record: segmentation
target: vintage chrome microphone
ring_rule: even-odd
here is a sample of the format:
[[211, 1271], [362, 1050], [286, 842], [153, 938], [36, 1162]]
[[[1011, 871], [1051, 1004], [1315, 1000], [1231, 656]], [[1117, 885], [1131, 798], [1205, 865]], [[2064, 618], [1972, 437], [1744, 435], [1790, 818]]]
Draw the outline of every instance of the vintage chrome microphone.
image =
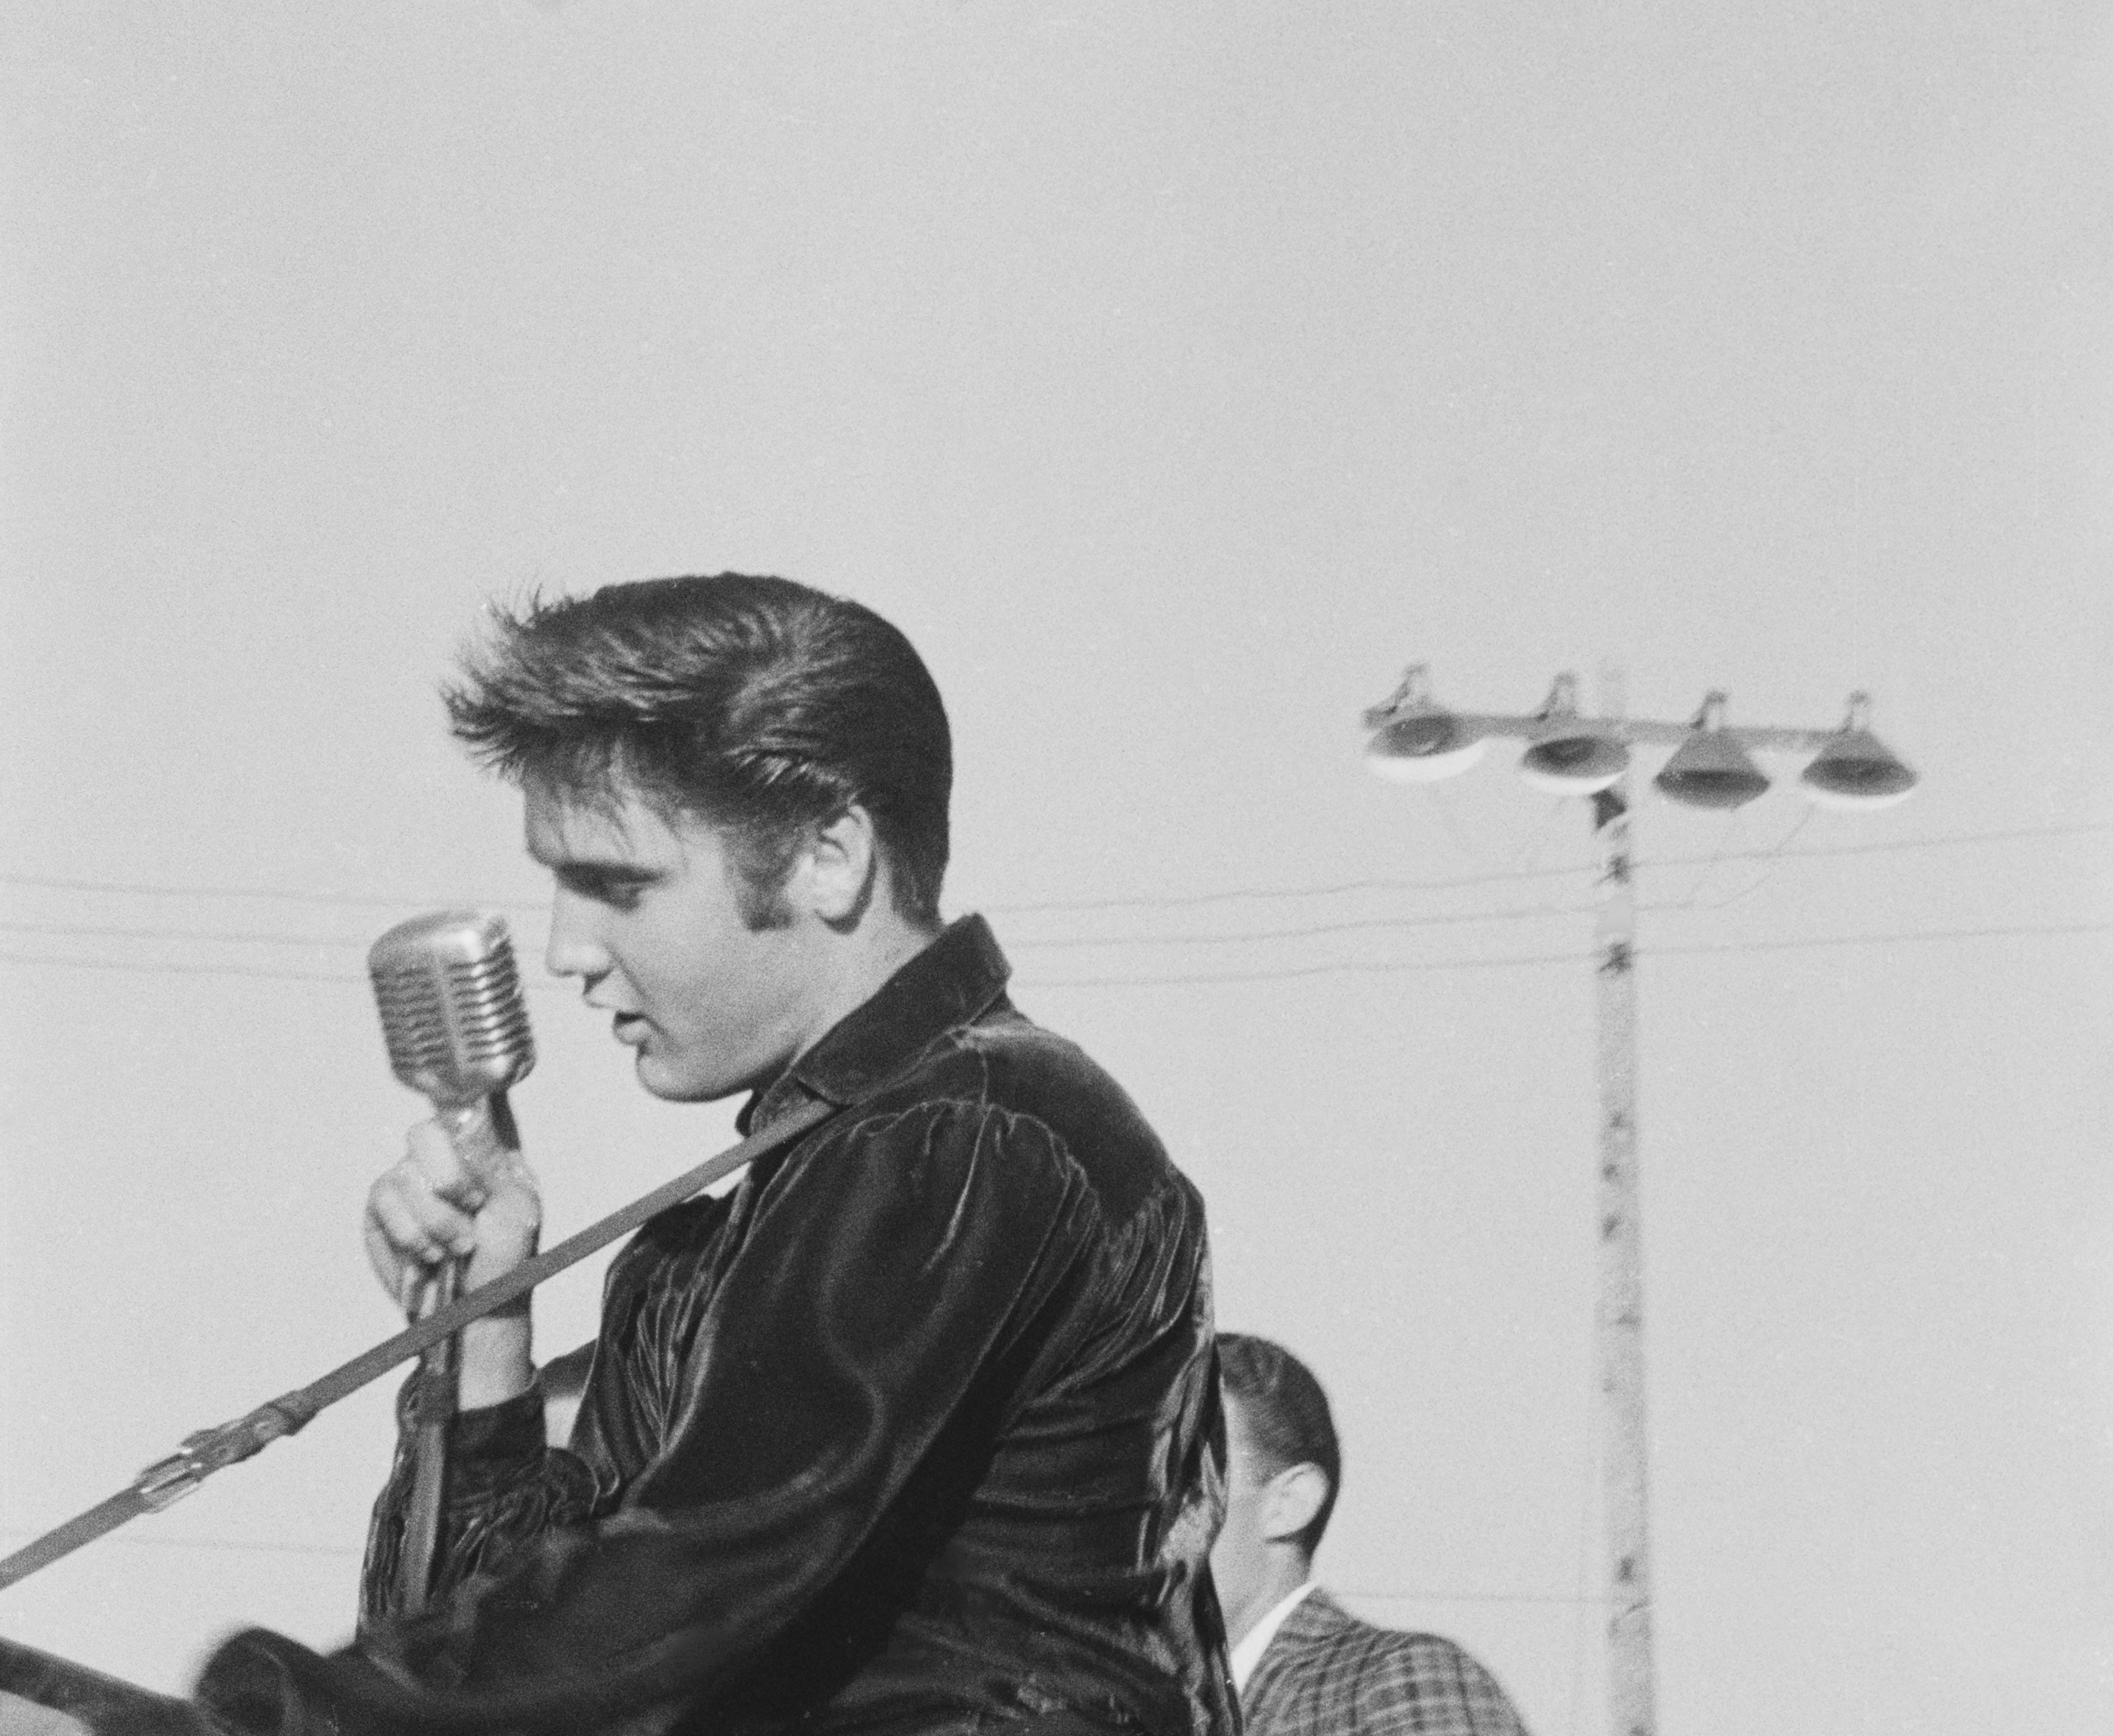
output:
[[[464, 1164], [488, 1184], [521, 1164], [519, 1141], [505, 1092], [534, 1065], [533, 1042], [507, 926], [499, 916], [449, 910], [413, 919], [387, 931], [370, 949], [368, 962], [391, 1067], [400, 1081], [428, 1097]], [[460, 1341], [451, 1336], [424, 1352], [413, 1387], [414, 1479], [399, 1562], [399, 1596], [407, 1613], [424, 1607], [444, 1502], [445, 1427], [455, 1408]], [[405, 1304], [413, 1321], [455, 1301], [468, 1261], [452, 1259]]]

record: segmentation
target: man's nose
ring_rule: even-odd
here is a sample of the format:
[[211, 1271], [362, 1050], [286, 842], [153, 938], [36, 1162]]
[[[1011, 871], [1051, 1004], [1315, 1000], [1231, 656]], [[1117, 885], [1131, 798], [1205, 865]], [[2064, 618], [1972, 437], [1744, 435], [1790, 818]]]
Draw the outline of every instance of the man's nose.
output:
[[545, 952], [545, 967], [555, 976], [584, 977], [590, 985], [609, 971], [611, 960], [597, 933], [588, 901], [560, 889], [554, 896], [550, 927]]

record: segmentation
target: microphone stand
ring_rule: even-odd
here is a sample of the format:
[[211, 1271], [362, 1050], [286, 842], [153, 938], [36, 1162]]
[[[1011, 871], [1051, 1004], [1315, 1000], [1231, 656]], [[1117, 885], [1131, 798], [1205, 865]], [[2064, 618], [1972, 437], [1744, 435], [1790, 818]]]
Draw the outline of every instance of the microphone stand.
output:
[[[413, 1436], [413, 1479], [399, 1562], [399, 1601], [404, 1614], [418, 1614], [424, 1609], [431, 1588], [433, 1563], [437, 1551], [445, 1499], [447, 1426], [459, 1406], [460, 1334], [452, 1334], [427, 1348], [421, 1356], [405, 1425]], [[406, 1316], [413, 1325], [456, 1301], [467, 1259], [451, 1259], [431, 1278], [422, 1283], [420, 1302]]]
[[[413, 1479], [399, 1557], [398, 1583], [400, 1608], [408, 1615], [422, 1611], [430, 1596], [445, 1506], [447, 1425], [459, 1407], [461, 1337], [459, 1331], [430, 1346], [422, 1352], [404, 1425], [413, 1436]], [[521, 1139], [504, 1089], [468, 1105], [444, 1110], [440, 1117], [464, 1163], [481, 1177], [519, 1158]], [[413, 1326], [456, 1303], [470, 1262], [462, 1257], [446, 1260], [425, 1284], [408, 1317]]]

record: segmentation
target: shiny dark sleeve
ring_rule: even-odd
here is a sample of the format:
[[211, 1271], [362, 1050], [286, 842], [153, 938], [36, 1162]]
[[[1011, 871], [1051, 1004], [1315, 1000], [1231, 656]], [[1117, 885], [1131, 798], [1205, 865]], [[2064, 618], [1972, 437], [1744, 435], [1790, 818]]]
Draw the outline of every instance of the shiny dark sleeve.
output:
[[[568, 1451], [546, 1449], [541, 1390], [532, 1391], [499, 1406], [462, 1414], [450, 1428], [447, 1498], [432, 1575], [433, 1592], [443, 1594], [472, 1575], [497, 1567], [510, 1554], [551, 1529], [588, 1520], [600, 1505], [592, 1472]], [[399, 1444], [390, 1477], [373, 1509], [362, 1576], [361, 1618], [363, 1627], [399, 1613], [399, 1570], [413, 1474], [408, 1431], [399, 1426]]]
[[540, 1681], [605, 1710], [695, 1693], [783, 1634], [843, 1572], [990, 1360], [1050, 1289], [1088, 1257], [1098, 1210], [1073, 1160], [1042, 1123], [982, 1105], [941, 1102], [859, 1121], [794, 1154], [759, 1192], [753, 1217], [698, 1324], [662, 1451], [627, 1487], [617, 1510], [549, 1530], [491, 1571], [472, 1574], [450, 1598], [438, 1652], [423, 1651], [418, 1672], [430, 1680], [533, 1695]]
[[[443, 1597], [472, 1578], [498, 1571], [514, 1552], [553, 1529], [585, 1522], [614, 1509], [627, 1479], [646, 1462], [655, 1414], [662, 1407], [656, 1374], [662, 1359], [646, 1293], [663, 1231], [705, 1250], [724, 1228], [728, 1210], [723, 1199], [701, 1199], [665, 1215], [625, 1246], [612, 1263], [602, 1292], [602, 1329], [587, 1375], [571, 1448], [547, 1447], [543, 1393], [539, 1387], [497, 1406], [463, 1412], [450, 1425], [446, 1496], [431, 1578], [431, 1595]], [[402, 1411], [416, 1377], [399, 1397], [399, 1442], [390, 1474], [373, 1508], [362, 1578], [361, 1620], [363, 1629], [399, 1614], [399, 1565], [415, 1470]]]

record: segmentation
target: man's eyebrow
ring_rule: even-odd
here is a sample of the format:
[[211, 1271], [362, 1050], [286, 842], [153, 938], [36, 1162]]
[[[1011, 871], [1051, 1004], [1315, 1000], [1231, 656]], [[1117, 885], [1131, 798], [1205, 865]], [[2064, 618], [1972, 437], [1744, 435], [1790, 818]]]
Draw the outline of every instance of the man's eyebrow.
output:
[[662, 870], [630, 861], [565, 857], [550, 861], [530, 852], [532, 859], [559, 879], [575, 885], [645, 884], [662, 878]]

